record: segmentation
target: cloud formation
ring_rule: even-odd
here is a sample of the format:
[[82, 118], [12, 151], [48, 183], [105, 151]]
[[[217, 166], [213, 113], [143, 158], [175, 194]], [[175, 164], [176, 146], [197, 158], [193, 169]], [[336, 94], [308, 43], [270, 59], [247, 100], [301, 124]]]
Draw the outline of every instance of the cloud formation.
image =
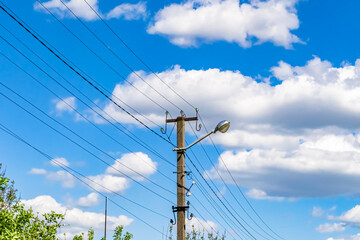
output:
[[89, 177], [83, 179], [86, 183], [90, 185], [90, 187], [96, 191], [102, 192], [105, 193], [110, 193], [115, 192], [120, 193], [122, 192], [129, 187], [129, 183], [127, 179], [123, 177], [119, 177], [110, 175], [98, 175], [94, 176], [87, 176]]
[[[38, 212], [41, 214], [47, 213], [53, 211], [57, 213], [65, 214], [64, 227], [62, 227], [62, 233], [68, 233], [67, 236], [71, 236], [83, 232], [87, 232], [90, 227], [97, 231], [103, 230], [104, 220], [104, 214], [101, 213], [89, 212], [84, 211], [77, 208], [68, 209], [63, 205], [50, 196], [46, 195], [42, 195], [30, 200], [22, 200], [21, 202], [28, 208], [32, 208], [34, 212]], [[117, 225], [122, 225], [126, 226], [132, 223], [133, 219], [130, 218], [124, 215], [118, 216], [107, 216], [107, 222], [109, 229], [114, 229]]]
[[55, 99], [52, 101], [55, 105], [56, 112], [59, 116], [60, 115], [65, 112], [67, 112], [72, 113], [76, 107], [76, 98], [74, 97], [69, 97], [61, 100], [59, 99]]
[[133, 4], [125, 3], [119, 5], [106, 14], [106, 19], [117, 18], [115, 19], [123, 18], [126, 20], [134, 20], [145, 19], [147, 15], [146, 3], [144, 2], [138, 2], [137, 4]]
[[70, 165], [70, 163], [64, 158], [55, 158], [51, 160], [50, 163], [52, 166], [59, 167], [60, 164], [60, 166], [69, 167]]
[[[34, 10], [41, 11], [48, 14], [48, 11], [43, 7], [45, 7], [55, 14], [62, 18], [73, 18], [73, 15], [68, 11], [67, 7], [78, 16], [83, 19], [89, 21], [96, 20], [97, 18], [96, 14], [95, 14], [87, 4], [87, 3], [95, 10], [99, 12], [98, 4], [98, 0], [85, 0], [88, 2], [86, 3], [84, 0], [71, 0], [67, 1], [63, 0], [50, 0], [50, 1], [42, 3], [42, 5], [36, 1], [34, 5]], [[66, 8], [62, 2], [64, 2], [67, 6]]]
[[[52, 13], [62, 18], [75, 18], [73, 14], [69, 10], [69, 9], [77, 16], [82, 19], [86, 21], [92, 21], [99, 20], [98, 14], [102, 17], [107, 19], [116, 18], [123, 18], [126, 20], [133, 20], [144, 19], [147, 14], [146, 7], [146, 3], [140, 2], [136, 4], [124, 3], [117, 6], [108, 13], [103, 15], [99, 9], [99, 5], [98, 0], [51, 0], [42, 4], [35, 2], [34, 6], [34, 10], [40, 11], [49, 14], [49, 13], [45, 8], [49, 9]], [[97, 13], [97, 14], [93, 11], [94, 9]]]
[[[135, 153], [131, 153], [123, 154], [121, 158], [116, 160], [114, 164], [106, 169], [106, 173], [109, 174], [121, 176], [125, 176], [119, 172], [121, 172], [128, 176], [132, 177], [138, 180], [143, 180], [142, 176], [148, 177], [156, 172], [157, 163], [152, 161], [147, 154], [140, 152]], [[143, 176], [138, 175], [140, 174]]]
[[79, 198], [77, 202], [77, 205], [81, 207], [90, 207], [98, 205], [100, 201], [100, 195], [97, 193], [93, 192], [84, 197]]
[[[294, 66], [281, 62], [270, 70], [272, 77], [277, 79], [278, 84], [273, 85], [268, 81], [260, 82], [237, 71], [223, 71], [218, 69], [196, 70], [186, 70], [176, 66], [158, 74], [165, 82], [200, 110], [207, 127], [215, 126], [219, 120], [228, 119], [232, 122], [231, 128], [227, 134], [216, 134], [212, 137], [215, 143], [223, 145], [227, 150], [221, 156], [227, 166], [241, 186], [250, 189], [255, 189], [268, 199], [282, 197], [292, 198], [311, 197], [327, 197], [360, 193], [357, 187], [360, 180], [359, 154], [360, 150], [360, 94], [360, 59], [354, 65], [346, 64], [334, 68], [331, 63], [315, 57], [302, 66]], [[128, 85], [118, 84], [113, 91], [115, 95], [158, 123], [162, 124], [164, 116], [163, 110], [158, 108], [138, 92]], [[189, 115], [194, 111], [189, 107], [154, 76], [140, 71], [139, 73], [146, 82], [161, 92], [166, 92], [166, 98], [177, 104]], [[133, 74], [127, 79], [147, 95], [173, 113], [178, 112], [171, 104], [159, 96]], [[122, 112], [109, 103], [104, 110], [122, 123], [138, 124]], [[220, 158], [217, 166], [224, 177], [230, 183], [226, 168]], [[212, 176], [218, 178], [216, 172]]]
[[344, 231], [346, 228], [345, 229], [346, 224], [344, 223], [324, 223], [326, 224], [322, 224], [317, 227], [316, 230], [321, 233], [325, 233], [340, 232]]
[[256, 43], [271, 42], [278, 46], [282, 46], [286, 48], [291, 48], [293, 43], [297, 43], [301, 42], [297, 36], [291, 33], [291, 31], [299, 28], [299, 22], [295, 7], [297, 0], [272, 0], [262, 1], [252, 0], [248, 3], [242, 3], [238, 0], [188, 0], [182, 3], [174, 3], [165, 7], [156, 13], [153, 23], [149, 25], [147, 31], [151, 34], [159, 34], [168, 37], [172, 43], [183, 47], [196, 46], [201, 42], [209, 42], [220, 41], [233, 42], [243, 47], [250, 47], [253, 43], [253, 39], [256, 39]]

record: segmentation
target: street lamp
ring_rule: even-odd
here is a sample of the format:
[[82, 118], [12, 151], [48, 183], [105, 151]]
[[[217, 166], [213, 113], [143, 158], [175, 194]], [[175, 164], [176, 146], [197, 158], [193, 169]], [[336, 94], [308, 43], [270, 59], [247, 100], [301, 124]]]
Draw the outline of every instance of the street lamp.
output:
[[196, 144], [197, 143], [201, 141], [212, 134], [214, 134], [219, 131], [219, 132], [224, 133], [228, 130], [230, 126], [230, 122], [226, 120], [222, 120], [224, 121], [219, 122], [215, 128], [215, 129], [209, 132], [209, 133], [195, 141], [195, 142], [186, 147], [178, 148], [174, 148], [173, 151], [177, 151], [177, 152], [181, 151], [185, 151], [189, 148]]

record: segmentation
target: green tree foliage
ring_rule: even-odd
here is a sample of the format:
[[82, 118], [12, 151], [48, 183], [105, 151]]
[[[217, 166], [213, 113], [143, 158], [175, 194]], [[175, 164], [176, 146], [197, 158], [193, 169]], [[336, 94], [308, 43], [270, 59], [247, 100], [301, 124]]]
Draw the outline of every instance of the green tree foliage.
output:
[[[64, 215], [55, 213], [56, 212], [47, 213], [39, 217], [37, 213], [34, 213], [32, 209], [26, 209], [16, 196], [17, 191], [14, 187], [14, 181], [10, 181], [10, 179], [5, 177], [5, 171], [1, 172], [2, 165], [0, 162], [0, 240], [21, 240], [39, 239], [46, 240], [53, 240], [58, 239], [57, 236], [58, 230], [64, 225], [61, 223], [64, 219]], [[115, 240], [131, 240], [134, 236], [127, 231], [123, 237], [122, 235], [123, 231], [123, 226], [118, 226], [115, 230], [113, 238]], [[94, 231], [91, 227], [88, 232], [88, 240], [94, 240]], [[85, 240], [85, 234], [83, 233], [73, 237], [73, 240]]]
[[133, 238], [133, 235], [128, 232], [126, 232], [124, 236], [122, 236], [123, 228], [123, 226], [117, 226], [115, 229], [113, 237], [114, 240], [129, 240]]
[[[220, 232], [212, 233], [208, 233], [207, 236], [203, 230], [203, 232], [197, 231], [193, 225], [191, 231], [186, 233], [185, 239], [188, 240], [225, 240], [225, 233], [223, 234], [218, 233]], [[173, 240], [173, 228], [174, 227], [170, 226], [168, 240]]]
[[[1, 193], [0, 198], [0, 240], [17, 239], [38, 239], [51, 240], [56, 239], [57, 230], [61, 227], [61, 222], [64, 218], [63, 214], [58, 214], [54, 212], [44, 214], [41, 220], [38, 215], [34, 213], [32, 209], [25, 209], [24, 205], [17, 199], [13, 180], [11, 183], [10, 179], [5, 177], [5, 173], [3, 171], [0, 175], [0, 189]], [[0, 171], [1, 169], [1, 163], [0, 165]]]

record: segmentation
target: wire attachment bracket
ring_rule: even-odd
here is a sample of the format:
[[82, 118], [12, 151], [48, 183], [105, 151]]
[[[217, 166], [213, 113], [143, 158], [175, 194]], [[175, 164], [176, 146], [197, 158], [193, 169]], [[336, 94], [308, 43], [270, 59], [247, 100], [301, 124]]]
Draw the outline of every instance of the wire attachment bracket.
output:
[[167, 110], [166, 112], [165, 127], [165, 131], [164, 128], [161, 128], [160, 130], [162, 134], [166, 134], [167, 130], [167, 122], [169, 113]]
[[189, 211], [190, 203], [188, 200], [187, 205], [188, 206], [176, 206], [178, 207], [172, 206], [172, 208], [174, 216], [174, 220], [172, 219], [170, 219], [170, 223], [173, 225], [176, 225], [176, 218], [175, 213], [180, 211], [185, 212], [187, 212], [187, 219], [190, 220], [192, 219], [194, 215], [193, 214], [192, 212], [190, 215]]

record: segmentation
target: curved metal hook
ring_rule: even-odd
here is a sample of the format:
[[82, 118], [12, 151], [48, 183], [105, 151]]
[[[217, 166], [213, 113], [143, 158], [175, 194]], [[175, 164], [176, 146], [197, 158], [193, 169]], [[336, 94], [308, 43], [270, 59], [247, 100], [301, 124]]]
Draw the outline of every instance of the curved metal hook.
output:
[[[189, 217], [189, 209], [187, 211], [187, 219], [190, 220], [193, 218], [193, 214], [192, 212]], [[188, 200], [187, 205], [189, 207], [190, 203]]]
[[170, 223], [173, 225], [176, 225], [176, 221], [175, 210], [174, 212], [175, 208], [176, 207], [172, 206], [174, 216], [174, 220], [172, 219], [170, 219]]
[[[196, 131], [200, 131], [202, 126], [202, 125], [200, 122], [198, 126], [198, 121], [197, 119], [196, 121], [196, 125], [195, 128], [196, 126]], [[198, 113], [199, 109], [197, 108], [195, 108], [196, 114], [196, 118], [198, 119]]]
[[165, 127], [165, 131], [164, 128], [161, 128], [160, 131], [164, 134], [166, 134], [167, 130], [167, 120], [169, 112], [167, 110], [166, 112]]

